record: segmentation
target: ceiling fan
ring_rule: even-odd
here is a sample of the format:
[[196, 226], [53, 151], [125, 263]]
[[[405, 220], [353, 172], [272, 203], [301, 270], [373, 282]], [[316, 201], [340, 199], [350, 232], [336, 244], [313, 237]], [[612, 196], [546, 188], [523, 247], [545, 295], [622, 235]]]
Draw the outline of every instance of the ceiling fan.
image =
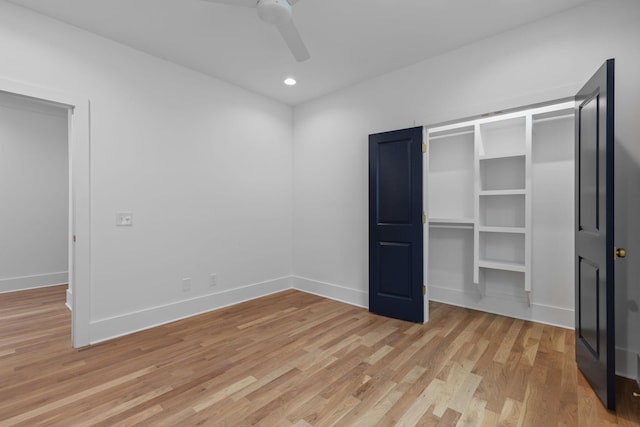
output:
[[275, 26], [278, 30], [295, 58], [299, 62], [305, 61], [309, 59], [310, 55], [292, 19], [292, 6], [300, 0], [202, 0], [204, 1], [251, 8], [256, 8], [260, 19]]

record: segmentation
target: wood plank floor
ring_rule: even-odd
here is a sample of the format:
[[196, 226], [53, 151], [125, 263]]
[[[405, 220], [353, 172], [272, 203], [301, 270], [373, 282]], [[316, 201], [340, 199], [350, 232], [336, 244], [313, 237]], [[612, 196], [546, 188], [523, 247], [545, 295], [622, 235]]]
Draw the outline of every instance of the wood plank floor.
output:
[[287, 291], [79, 350], [70, 348], [70, 314], [64, 306], [64, 286], [0, 295], [0, 425], [121, 426], [255, 425], [274, 426], [393, 426], [553, 426], [640, 425], [640, 400], [633, 399], [634, 381], [619, 380], [617, 414], [605, 411], [575, 366], [573, 350], [574, 334], [568, 330], [435, 303], [431, 304], [431, 323], [419, 325], [372, 315], [363, 309], [295, 291]]

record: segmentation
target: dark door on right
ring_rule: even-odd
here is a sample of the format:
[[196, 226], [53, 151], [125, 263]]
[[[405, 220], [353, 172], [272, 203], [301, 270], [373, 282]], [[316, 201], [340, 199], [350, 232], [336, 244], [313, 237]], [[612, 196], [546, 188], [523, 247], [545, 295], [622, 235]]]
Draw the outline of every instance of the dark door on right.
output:
[[576, 95], [576, 181], [575, 290], [576, 337], [575, 348], [577, 365], [607, 409], [615, 409], [615, 349], [614, 308], [614, 189], [614, 59], [609, 59]]

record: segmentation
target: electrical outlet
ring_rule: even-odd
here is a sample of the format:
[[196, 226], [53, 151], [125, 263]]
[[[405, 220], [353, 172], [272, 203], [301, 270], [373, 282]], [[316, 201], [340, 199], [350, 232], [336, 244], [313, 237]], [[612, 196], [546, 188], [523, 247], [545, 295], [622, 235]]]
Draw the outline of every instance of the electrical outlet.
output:
[[132, 212], [117, 212], [116, 217], [116, 225], [119, 226], [132, 226], [133, 224], [133, 216]]
[[217, 278], [217, 274], [213, 273], [211, 273], [209, 277], [209, 283], [210, 287], [213, 287], [217, 286], [218, 282]]
[[182, 288], [183, 292], [186, 292], [190, 290], [191, 288], [191, 278], [186, 278], [182, 279]]

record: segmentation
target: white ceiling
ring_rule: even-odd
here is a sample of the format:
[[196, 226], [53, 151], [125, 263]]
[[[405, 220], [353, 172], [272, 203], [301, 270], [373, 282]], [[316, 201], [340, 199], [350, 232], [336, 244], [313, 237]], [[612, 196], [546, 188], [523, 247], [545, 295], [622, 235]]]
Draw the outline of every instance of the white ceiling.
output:
[[[254, 9], [211, 3], [198, 0], [9, 0], [12, 2], [151, 54], [238, 85], [291, 105], [302, 103], [339, 89], [409, 65], [439, 54], [585, 3], [591, 0], [300, 0], [293, 8], [294, 20], [311, 54], [311, 59], [301, 63], [295, 61], [275, 28], [260, 21]], [[294, 76], [299, 82], [295, 87], [285, 87], [282, 82], [286, 76]]]

